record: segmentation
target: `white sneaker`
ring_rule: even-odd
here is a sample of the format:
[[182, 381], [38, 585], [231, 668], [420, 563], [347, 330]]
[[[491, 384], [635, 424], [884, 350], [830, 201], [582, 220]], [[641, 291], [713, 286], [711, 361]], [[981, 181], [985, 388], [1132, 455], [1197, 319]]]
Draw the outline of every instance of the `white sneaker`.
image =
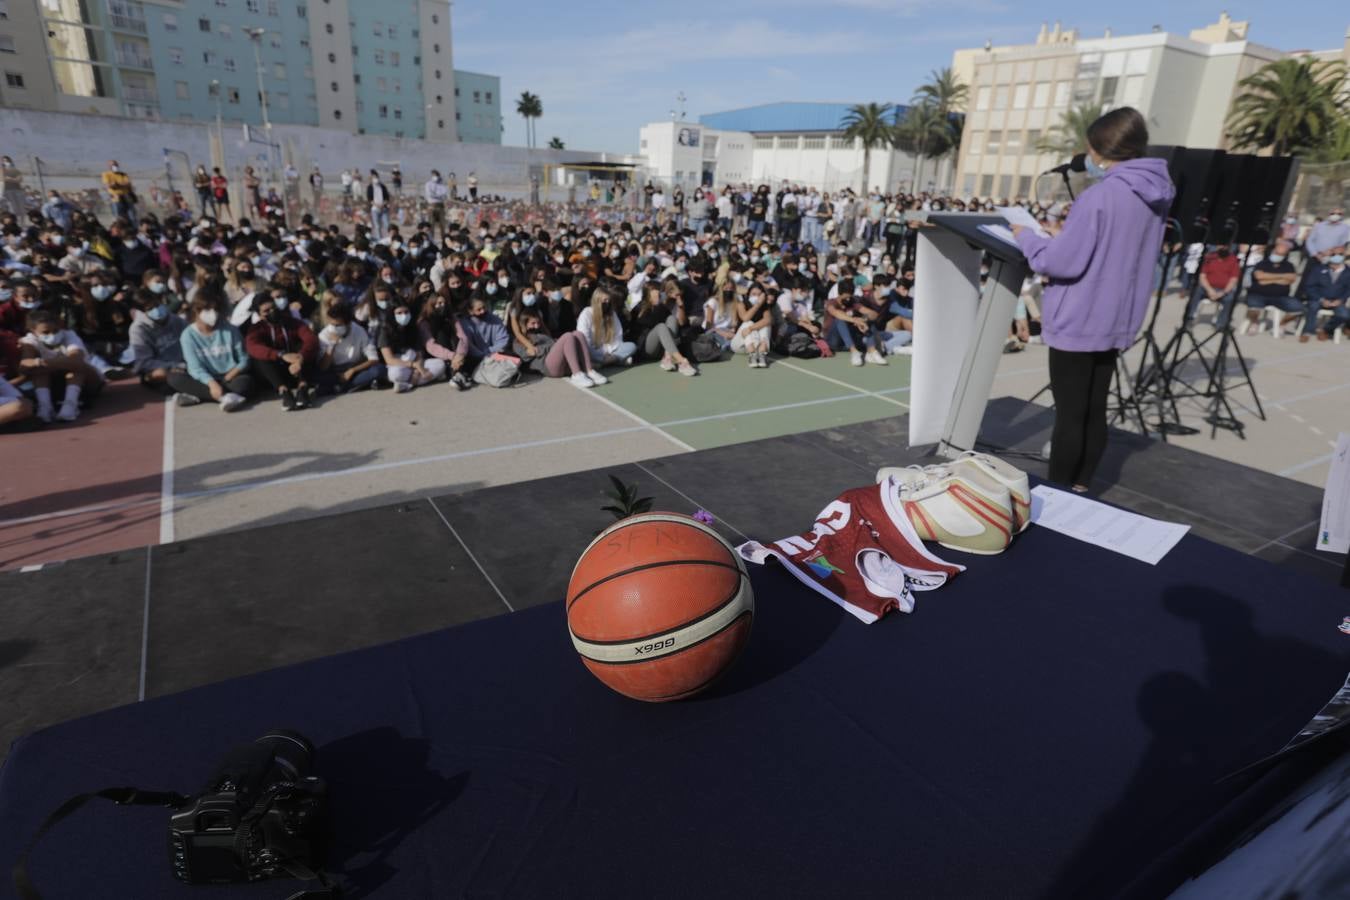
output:
[[913, 349], [912, 344], [907, 344], [901, 346], [895, 347], [887, 351], [889, 355], [913, 355]]
[[854, 367], [862, 367], [864, 364], [864, 358], [862, 353], [856, 350], [850, 351], [851, 363]]
[[68, 402], [64, 402], [56, 416], [59, 420], [68, 422], [76, 420], [79, 414], [79, 405]]
[[594, 386], [601, 386], [609, 383], [609, 379], [596, 370], [590, 370], [585, 373], [586, 376]]
[[888, 363], [883, 355], [875, 349], [870, 349], [866, 355], [866, 362], [876, 365], [886, 366]]
[[891, 477], [904, 487], [926, 479], [941, 478], [959, 474], [991, 488], [996, 484], [1008, 491], [1014, 520], [1014, 533], [1020, 533], [1028, 526], [1031, 507], [1029, 483], [1026, 473], [991, 455], [970, 451], [955, 460], [930, 466], [889, 467], [880, 469], [877, 474], [878, 484]]
[[677, 370], [677, 366], [671, 358], [665, 357], [660, 361], [659, 366], [661, 370], [668, 372], [673, 372]]
[[235, 393], [230, 392], [223, 395], [218, 404], [223, 412], [231, 412], [237, 409], [246, 402], [244, 397]]
[[412, 391], [415, 388], [411, 382], [399, 381], [394, 384], [395, 392], [400, 394]]
[[927, 472], [918, 480], [907, 485], [894, 478], [885, 481], [883, 490], [890, 491], [893, 502], [903, 510], [921, 539], [935, 541], [945, 547], [972, 553], [990, 555], [1003, 552], [1011, 541], [1014, 530], [1014, 513], [1009, 491], [1003, 486], [966, 469], [942, 476]]
[[577, 372], [569, 376], [569, 381], [576, 387], [589, 389], [594, 386], [593, 382], [585, 373]]
[[679, 365], [677, 370], [680, 375], [688, 377], [696, 376], [700, 373], [687, 361]]

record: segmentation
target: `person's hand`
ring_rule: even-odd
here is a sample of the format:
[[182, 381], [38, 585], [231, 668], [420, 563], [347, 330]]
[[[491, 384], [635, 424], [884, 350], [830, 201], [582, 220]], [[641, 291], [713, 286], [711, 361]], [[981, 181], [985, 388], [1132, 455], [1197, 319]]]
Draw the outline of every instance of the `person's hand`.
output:
[[288, 371], [293, 375], [299, 377], [302, 367], [300, 362], [295, 362], [288, 367]]
[[299, 364], [302, 360], [300, 353], [289, 352], [281, 355], [282, 360], [290, 364]]
[[354, 369], [349, 368], [342, 372], [339, 377], [343, 383], [349, 383], [355, 375]]
[[224, 391], [219, 382], [213, 379], [207, 383], [208, 390], [213, 400], [218, 401], [224, 396]]
[[28, 358], [22, 359], [20, 363], [20, 368], [31, 371], [40, 371], [46, 368], [45, 364], [41, 358], [37, 357]]
[[1058, 236], [1062, 230], [1062, 223], [1056, 222], [1047, 222], [1042, 222], [1042, 228], [1052, 237]]
[[1030, 339], [1029, 324], [1027, 320], [1016, 320], [1016, 334], [1018, 339], [1026, 344]]
[[858, 328], [861, 333], [866, 334], [870, 333], [870, 325], [865, 320], [858, 323], [856, 327]]
[[1021, 233], [1026, 230], [1025, 226], [1014, 224], [1010, 226], [1014, 238], [1019, 238]]
[[64, 354], [68, 357], [78, 359], [83, 358], [84, 354], [80, 348], [74, 346], [71, 346], [64, 348]]

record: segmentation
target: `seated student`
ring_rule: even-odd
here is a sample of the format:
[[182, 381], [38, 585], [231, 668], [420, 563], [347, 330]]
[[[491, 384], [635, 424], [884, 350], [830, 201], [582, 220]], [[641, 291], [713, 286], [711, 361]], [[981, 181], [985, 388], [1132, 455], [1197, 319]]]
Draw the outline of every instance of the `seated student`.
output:
[[186, 370], [172, 370], [168, 376], [168, 385], [177, 392], [176, 402], [181, 406], [189, 406], [208, 401], [217, 402], [223, 412], [231, 412], [244, 405], [253, 388], [249, 359], [241, 332], [222, 317], [223, 296], [208, 289], [197, 292], [190, 309], [190, 324], [181, 332], [180, 339]]
[[20, 370], [33, 385], [37, 402], [36, 417], [44, 423], [51, 423], [54, 414], [52, 386], [64, 389], [61, 408], [54, 416], [63, 421], [73, 421], [78, 417], [82, 391], [87, 401], [97, 395], [103, 384], [102, 376], [88, 361], [84, 344], [74, 332], [63, 328], [55, 315], [45, 310], [37, 310], [28, 315], [28, 332], [20, 341]]
[[395, 302], [392, 314], [385, 321], [381, 330], [378, 347], [388, 372], [388, 377], [397, 393], [409, 392], [420, 386], [431, 384], [446, 377], [446, 365], [444, 360], [426, 354], [424, 341], [414, 320], [411, 301], [400, 300]]
[[543, 362], [554, 342], [552, 336], [547, 332], [536, 332], [533, 337], [527, 333], [521, 320], [524, 311], [539, 312], [540, 296], [531, 284], [516, 290], [505, 310], [505, 323], [511, 336], [512, 352], [522, 360], [524, 368], [533, 369], [543, 375]]
[[842, 348], [850, 352], [852, 366], [864, 366], [864, 356], [859, 347], [866, 347], [866, 361], [878, 365], [887, 365], [880, 351], [881, 343], [880, 333], [873, 324], [877, 314], [866, 307], [855, 293], [854, 279], [841, 277], [837, 285], [837, 295], [827, 300], [825, 308], [829, 331]]
[[316, 392], [317, 376], [318, 339], [306, 324], [290, 315], [283, 314], [276, 303], [285, 301], [285, 291], [279, 288], [259, 292], [254, 300], [254, 308], [259, 320], [248, 332], [245, 338], [245, 347], [253, 363], [253, 368], [277, 393], [286, 411], [304, 409], [312, 404]]
[[543, 294], [545, 302], [541, 304], [541, 313], [548, 332], [555, 337], [576, 330], [576, 312], [563, 287], [550, 276], [545, 276], [537, 283]]
[[577, 330], [586, 339], [592, 359], [602, 365], [631, 365], [637, 349], [636, 343], [624, 340], [623, 324], [619, 314], [624, 302], [619, 291], [605, 284], [596, 285], [591, 295], [590, 305], [581, 311], [577, 323]]
[[378, 348], [362, 325], [352, 321], [352, 311], [340, 297], [330, 292], [324, 314], [326, 324], [317, 334], [320, 349], [318, 361], [320, 393], [329, 394], [354, 392], [373, 387], [386, 387], [387, 368], [381, 360]]
[[141, 285], [142, 289], [157, 297], [160, 301], [168, 306], [170, 313], [181, 314], [185, 311], [182, 299], [172, 288], [167, 275], [161, 269], [148, 269], [142, 276]]
[[737, 313], [739, 298], [735, 285], [728, 279], [724, 287], [714, 292], [705, 303], [703, 317], [705, 331], [713, 335], [722, 351], [729, 351], [738, 326]]
[[768, 368], [767, 358], [773, 331], [773, 304], [769, 298], [769, 293], [762, 284], [752, 283], [737, 310], [738, 323], [737, 332], [731, 343], [732, 352], [748, 354], [750, 368]]
[[118, 286], [116, 276], [109, 270], [101, 270], [75, 284], [77, 303], [80, 308], [80, 332], [91, 353], [90, 361], [110, 378], [120, 377], [126, 374], [121, 368], [123, 356], [129, 348], [129, 330], [133, 315], [129, 292]]
[[912, 353], [913, 327], [913, 309], [907, 286], [888, 274], [878, 274], [873, 282], [873, 300], [871, 305], [878, 313], [879, 336], [883, 343], [883, 356]]
[[447, 286], [432, 294], [422, 306], [418, 319], [419, 334], [427, 355], [444, 362], [452, 384], [460, 391], [466, 390], [473, 386], [468, 365], [469, 342], [462, 323], [454, 310]]
[[18, 337], [9, 331], [0, 328], [0, 428], [26, 420], [32, 416], [34, 409], [33, 405], [22, 393], [11, 379], [22, 379], [20, 345]]
[[694, 376], [699, 373], [679, 351], [678, 338], [681, 329], [687, 322], [679, 285], [673, 279], [660, 286], [653, 284], [644, 285], [642, 299], [630, 314], [630, 323], [634, 342], [645, 359], [659, 359], [660, 368], [666, 372], [677, 371], [684, 376]]
[[1288, 240], [1280, 239], [1275, 242], [1273, 250], [1251, 269], [1252, 281], [1245, 297], [1248, 308], [1247, 321], [1243, 329], [1243, 334], [1250, 334], [1254, 325], [1258, 324], [1263, 311], [1267, 307], [1274, 307], [1285, 313], [1299, 315], [1304, 312], [1303, 304], [1290, 294], [1299, 279], [1299, 275], [1288, 257], [1292, 245]]
[[460, 319], [468, 343], [465, 370], [471, 374], [483, 358], [506, 351], [510, 338], [509, 332], [501, 319], [489, 311], [488, 303], [483, 293], [477, 291], [468, 304], [467, 315]]
[[576, 331], [565, 332], [555, 338], [548, 333], [543, 310], [537, 306], [524, 308], [518, 316], [525, 337], [536, 347], [542, 347], [546, 341], [551, 341], [546, 353], [537, 359], [535, 369], [545, 376], [553, 378], [568, 376], [571, 383], [579, 387], [586, 388], [607, 384], [608, 379], [593, 369], [589, 348], [585, 339]]
[[180, 339], [186, 324], [182, 318], [170, 313], [168, 305], [162, 302], [161, 296], [147, 291], [137, 292], [135, 301], [139, 308], [133, 310], [128, 336], [133, 357], [132, 368], [146, 387], [168, 393], [172, 391], [167, 382], [170, 371], [185, 369]]

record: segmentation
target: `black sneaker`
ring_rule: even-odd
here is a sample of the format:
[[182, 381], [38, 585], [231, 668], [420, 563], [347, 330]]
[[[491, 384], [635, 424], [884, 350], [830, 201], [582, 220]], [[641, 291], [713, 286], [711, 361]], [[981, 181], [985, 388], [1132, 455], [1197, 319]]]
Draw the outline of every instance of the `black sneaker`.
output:
[[304, 407], [308, 407], [313, 406], [316, 395], [316, 391], [314, 387], [309, 385], [305, 385], [298, 390], [297, 395], [299, 404]]
[[472, 384], [466, 375], [462, 372], [455, 372], [451, 379], [452, 382], [459, 391], [464, 391], [469, 389]]
[[285, 411], [293, 411], [298, 408], [295, 397], [289, 388], [281, 388], [279, 392], [282, 406]]

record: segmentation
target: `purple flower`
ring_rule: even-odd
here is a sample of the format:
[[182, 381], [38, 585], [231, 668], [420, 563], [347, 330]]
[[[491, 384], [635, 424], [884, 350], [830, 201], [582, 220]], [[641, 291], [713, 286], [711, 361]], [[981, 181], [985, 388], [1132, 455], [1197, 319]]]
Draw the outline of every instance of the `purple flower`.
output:
[[715, 517], [705, 509], [700, 508], [694, 512], [692, 517], [697, 521], [707, 525], [711, 525], [715, 523]]

